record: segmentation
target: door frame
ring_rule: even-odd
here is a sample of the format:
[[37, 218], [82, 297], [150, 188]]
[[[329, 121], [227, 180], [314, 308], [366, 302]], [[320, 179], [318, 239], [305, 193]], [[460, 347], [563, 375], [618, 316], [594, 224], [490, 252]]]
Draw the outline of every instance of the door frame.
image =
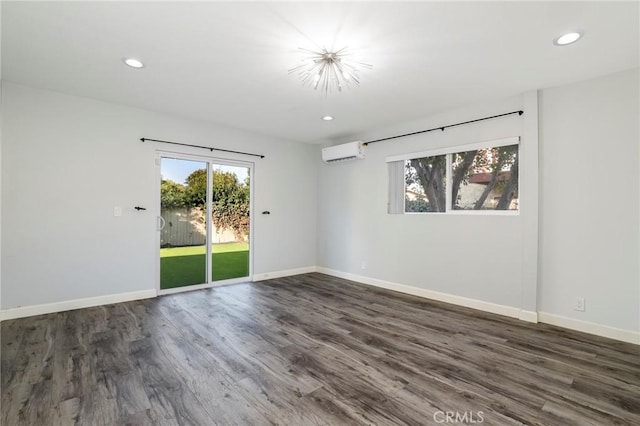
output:
[[[155, 241], [156, 245], [156, 295], [163, 295], [222, 286], [253, 281], [254, 245], [254, 196], [255, 162], [212, 156], [162, 150], [156, 150], [155, 162], [156, 166], [156, 219], [154, 231], [156, 235]], [[207, 171], [207, 190], [206, 199], [207, 207], [205, 212], [206, 224], [206, 283], [161, 290], [160, 259], [160, 251], [161, 233], [159, 227], [159, 218], [161, 214], [161, 193], [160, 189], [162, 180], [161, 169], [161, 161], [162, 157], [175, 159], [201, 162], [206, 163]], [[213, 226], [209, 209], [212, 199], [210, 180], [214, 165], [245, 167], [249, 169], [250, 186], [249, 249], [249, 276], [216, 281], [212, 281], [212, 274], [213, 266], [211, 248]]]

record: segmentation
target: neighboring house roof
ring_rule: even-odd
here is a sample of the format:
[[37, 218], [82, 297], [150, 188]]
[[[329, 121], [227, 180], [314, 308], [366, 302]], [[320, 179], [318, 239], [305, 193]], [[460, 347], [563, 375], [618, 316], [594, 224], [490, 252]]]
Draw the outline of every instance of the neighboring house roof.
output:
[[418, 192], [412, 190], [406, 189], [405, 191], [405, 195], [410, 195], [416, 198], [422, 198], [426, 199], [426, 195], [424, 193]]
[[[491, 180], [493, 173], [489, 172], [482, 173], [477, 173], [469, 176], [469, 183], [488, 184]], [[498, 173], [498, 181], [505, 181], [509, 179], [511, 172], [509, 171], [502, 171]]]

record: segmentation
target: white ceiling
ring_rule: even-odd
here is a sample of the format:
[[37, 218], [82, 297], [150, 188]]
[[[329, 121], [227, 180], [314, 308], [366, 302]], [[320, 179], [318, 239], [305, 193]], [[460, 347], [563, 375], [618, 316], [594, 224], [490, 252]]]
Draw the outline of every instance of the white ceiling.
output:
[[[404, 121], [488, 99], [504, 97], [534, 89], [560, 85], [639, 66], [639, 3], [583, 2], [421, 2], [289, 3], [63, 2], [2, 2], [2, 77], [8, 81], [194, 118], [293, 140], [310, 143], [344, 138], [371, 128]], [[301, 60], [298, 47], [316, 48], [326, 46], [357, 48], [363, 61], [374, 66], [361, 74], [362, 86], [328, 96], [301, 86], [296, 77], [287, 72]], [[554, 37], [573, 29], [584, 30], [585, 36], [576, 44], [560, 48], [551, 44]], [[123, 65], [120, 59], [131, 56], [141, 59], [147, 67], [136, 71]], [[320, 117], [328, 114], [337, 117], [333, 122], [323, 122]]]

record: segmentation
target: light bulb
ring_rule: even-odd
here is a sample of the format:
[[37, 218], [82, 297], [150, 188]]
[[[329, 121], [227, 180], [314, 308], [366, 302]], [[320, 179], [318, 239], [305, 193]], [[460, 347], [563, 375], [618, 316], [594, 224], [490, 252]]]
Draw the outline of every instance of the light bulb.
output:
[[566, 45], [571, 44], [579, 40], [582, 36], [583, 35], [579, 32], [570, 32], [558, 37], [554, 40], [554, 44], [558, 46], [562, 46]]
[[144, 67], [144, 64], [140, 61], [134, 58], [125, 58], [124, 57], [123, 62], [130, 67], [138, 69]]

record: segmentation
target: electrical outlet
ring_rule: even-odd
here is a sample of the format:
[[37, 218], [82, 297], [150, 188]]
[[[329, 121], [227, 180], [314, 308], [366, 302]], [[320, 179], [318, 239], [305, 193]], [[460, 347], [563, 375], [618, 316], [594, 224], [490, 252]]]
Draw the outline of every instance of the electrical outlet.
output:
[[585, 311], [585, 299], [582, 297], [576, 297], [575, 303], [574, 310], [579, 311]]
[[122, 207], [117, 206], [113, 208], [113, 215], [114, 217], [118, 217], [122, 216]]
[[361, 269], [364, 270], [367, 268], [367, 262], [363, 260], [362, 262], [361, 260]]

